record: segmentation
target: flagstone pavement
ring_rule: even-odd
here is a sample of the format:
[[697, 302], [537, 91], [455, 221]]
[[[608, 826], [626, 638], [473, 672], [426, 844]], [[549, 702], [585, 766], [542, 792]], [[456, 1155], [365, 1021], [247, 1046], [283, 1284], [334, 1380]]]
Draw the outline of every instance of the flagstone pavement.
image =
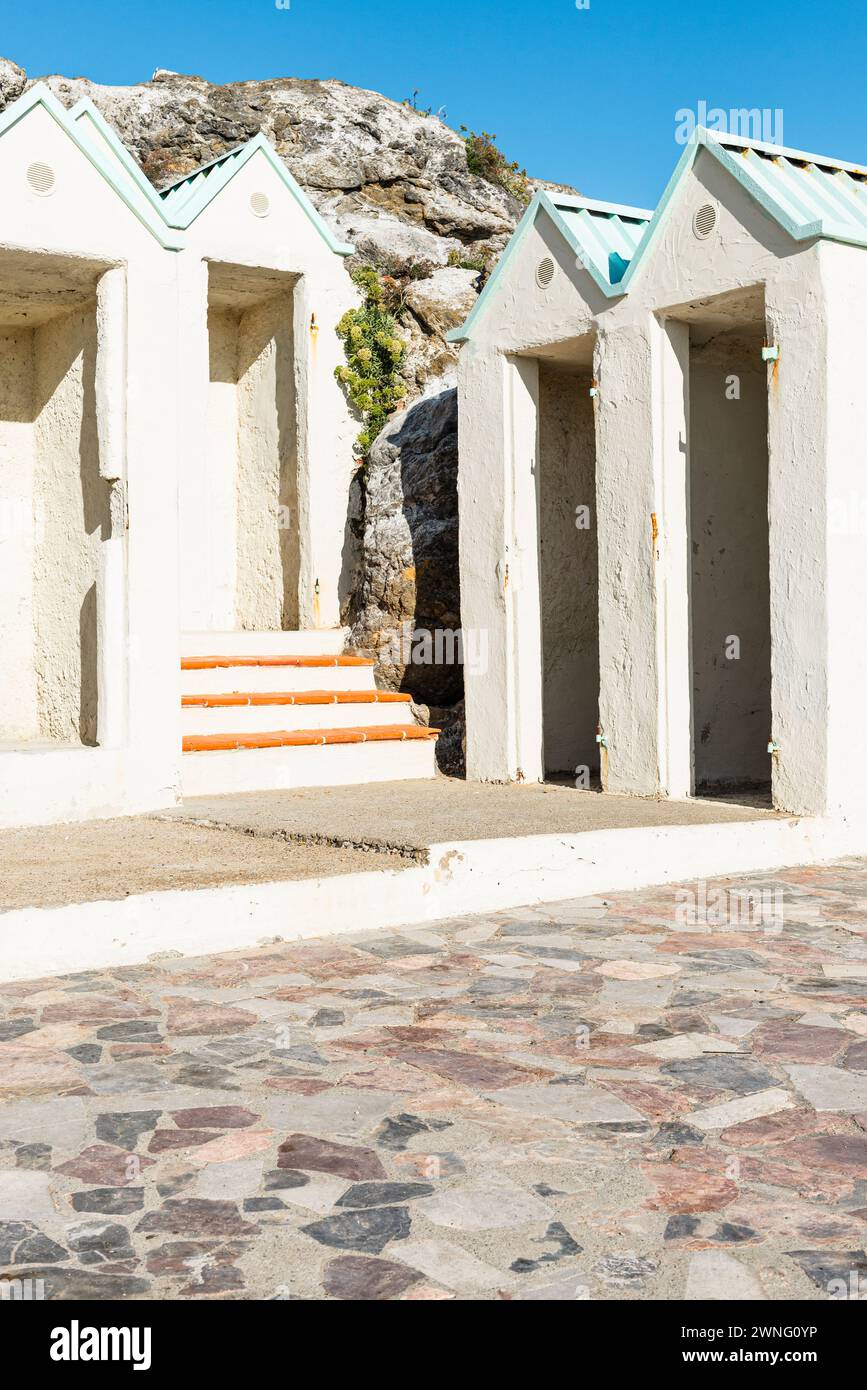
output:
[[45, 1297], [100, 1299], [781, 1299], [867, 1296], [867, 860], [751, 878], [653, 889], [439, 922], [425, 927], [280, 943], [202, 959], [164, 958], [151, 964], [0, 986], [0, 1266], [3, 1279], [42, 1280]]

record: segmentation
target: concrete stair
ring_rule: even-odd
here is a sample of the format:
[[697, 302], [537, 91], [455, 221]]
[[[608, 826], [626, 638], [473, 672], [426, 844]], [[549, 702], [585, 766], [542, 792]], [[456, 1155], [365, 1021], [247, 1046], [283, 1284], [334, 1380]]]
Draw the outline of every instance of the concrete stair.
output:
[[181, 637], [182, 777], [184, 796], [423, 778], [435, 775], [435, 731], [411, 721], [409, 696], [375, 689], [372, 660], [342, 652], [344, 633], [330, 632], [188, 634]]
[[192, 632], [182, 634], [181, 651], [183, 657], [220, 656], [256, 656], [260, 655], [283, 656], [321, 656], [342, 654], [349, 629], [338, 628], [325, 630], [276, 631]]
[[319, 690], [315, 691], [271, 692], [219, 695], [195, 695], [182, 697], [182, 732], [184, 736], [226, 734], [247, 734], [392, 725], [402, 722], [410, 702], [409, 695], [367, 690], [343, 691]]
[[373, 674], [374, 663], [368, 659], [355, 656], [276, 656], [264, 654], [260, 656], [243, 656], [181, 657], [181, 683], [182, 695], [260, 694], [286, 690], [288, 681], [294, 692], [321, 690], [324, 686], [333, 691], [365, 691], [375, 689]]

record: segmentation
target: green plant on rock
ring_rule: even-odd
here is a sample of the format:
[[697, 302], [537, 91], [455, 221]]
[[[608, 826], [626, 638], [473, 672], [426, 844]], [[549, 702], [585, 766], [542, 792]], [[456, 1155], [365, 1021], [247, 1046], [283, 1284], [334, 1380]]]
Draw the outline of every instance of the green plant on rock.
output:
[[468, 171], [495, 185], [501, 187], [522, 203], [529, 202], [531, 191], [527, 173], [516, 161], [509, 161], [496, 144], [496, 135], [486, 132], [476, 133], [461, 125], [466, 151]]
[[448, 252], [448, 266], [483, 273], [487, 271], [487, 261], [483, 255], [462, 255], [456, 248]]
[[335, 376], [343, 385], [352, 403], [362, 416], [363, 428], [356, 442], [356, 453], [365, 458], [390, 415], [404, 398], [406, 389], [399, 367], [406, 346], [398, 333], [398, 322], [389, 307], [387, 292], [374, 267], [367, 266], [354, 272], [352, 279], [364, 296], [362, 306], [346, 311], [335, 329], [343, 343], [347, 363], [335, 369]]

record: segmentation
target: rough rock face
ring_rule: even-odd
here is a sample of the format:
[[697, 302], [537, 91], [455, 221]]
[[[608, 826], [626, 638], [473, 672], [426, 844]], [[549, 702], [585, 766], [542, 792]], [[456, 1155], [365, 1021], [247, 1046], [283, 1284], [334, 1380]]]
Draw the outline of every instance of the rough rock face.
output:
[[418, 702], [445, 707], [460, 699], [463, 682], [451, 635], [461, 627], [458, 577], [457, 446], [457, 394], [454, 388], [425, 397], [393, 417], [375, 442], [365, 470], [365, 506], [360, 568], [354, 595], [351, 644], [378, 657], [380, 682], [389, 688], [408, 690]]
[[[150, 81], [127, 87], [102, 86], [86, 79], [49, 76], [41, 78], [66, 106], [88, 96], [115, 128], [157, 188], [168, 184], [263, 131], [317, 207], [344, 239], [354, 242], [358, 253], [347, 266], [370, 262], [385, 271], [422, 277], [448, 266], [450, 258], [491, 264], [505, 244], [523, 208], [510, 193], [468, 172], [464, 140], [438, 119], [374, 93], [333, 80], [281, 79], [214, 85], [199, 77], [158, 70]], [[456, 351], [444, 343], [441, 330], [411, 308], [405, 330], [410, 341], [404, 369], [413, 394], [454, 366]], [[443, 304], [437, 320], [454, 325], [478, 290], [479, 273], [451, 267], [436, 292]], [[8, 60], [0, 59], [0, 110], [36, 79]]]
[[430, 711], [431, 717], [429, 721], [433, 727], [439, 727], [441, 731], [436, 744], [436, 758], [439, 769], [448, 776], [466, 777], [466, 738], [465, 705], [462, 700], [448, 710]]
[[[445, 264], [451, 249], [485, 255], [503, 247], [521, 208], [507, 192], [468, 172], [463, 139], [439, 120], [376, 94], [333, 80], [281, 79], [214, 85], [198, 77], [157, 70], [151, 81], [128, 87], [101, 86], [83, 78], [45, 77], [44, 81], [66, 105], [88, 95], [117, 130], [155, 185], [164, 186], [263, 131], [318, 207], [346, 237], [357, 241], [360, 255], [369, 260]], [[2, 60], [0, 91], [8, 101], [26, 85], [21, 69]]]
[[[42, 78], [66, 106], [90, 96], [157, 186], [164, 186], [263, 131], [319, 210], [357, 250], [347, 269], [369, 262], [406, 283], [402, 332], [409, 342], [402, 369], [409, 387], [409, 404], [380, 438], [351, 501], [350, 528], [360, 540], [361, 562], [352, 579], [347, 610], [355, 641], [382, 653], [381, 684], [408, 688], [416, 699], [440, 706], [459, 700], [462, 689], [461, 667], [435, 658], [430, 665], [404, 662], [393, 645], [403, 623], [411, 629], [450, 629], [459, 627], [456, 478], [457, 474], [456, 399], [452, 385], [456, 354], [443, 335], [468, 314], [481, 285], [480, 265], [490, 266], [504, 246], [523, 208], [507, 191], [468, 172], [464, 139], [435, 117], [336, 80], [282, 79], [215, 86], [200, 78], [159, 70], [150, 81], [127, 87], [101, 86], [83, 78]], [[0, 58], [0, 110], [35, 80], [15, 64]]]
[[412, 283], [405, 296], [405, 301], [423, 327], [430, 333], [443, 335], [463, 321], [474, 305], [477, 295], [478, 272], [456, 267], [436, 269], [430, 276]]
[[9, 60], [0, 57], [0, 110], [19, 96], [28, 84], [25, 71], [17, 65]]

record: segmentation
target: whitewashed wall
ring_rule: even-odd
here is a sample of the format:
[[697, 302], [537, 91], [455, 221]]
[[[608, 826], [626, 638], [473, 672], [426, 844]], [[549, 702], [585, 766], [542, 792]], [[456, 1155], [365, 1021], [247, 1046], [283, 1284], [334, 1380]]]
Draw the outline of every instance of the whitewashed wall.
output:
[[[208, 486], [210, 466], [207, 428], [208, 356], [204, 328], [207, 312], [207, 264], [237, 266], [285, 277], [286, 314], [273, 327], [293, 361], [292, 401], [286, 383], [275, 389], [281, 415], [295, 416], [291, 442], [283, 419], [277, 422], [283, 482], [281, 504], [295, 508], [294, 524], [276, 552], [271, 528], [251, 542], [254, 550], [271, 547], [265, 565], [275, 582], [265, 587], [274, 591], [278, 571], [297, 570], [297, 598], [284, 603], [279, 626], [336, 627], [340, 619], [339, 587], [350, 481], [356, 467], [351, 447], [358, 429], [333, 370], [345, 360], [334, 328], [344, 311], [359, 301], [341, 258], [333, 253], [263, 154], [257, 152], [185, 231], [186, 248], [180, 254], [183, 391], [189, 407], [181, 432], [181, 564], [182, 626], [186, 629], [216, 629], [219, 624], [201, 584], [208, 565], [205, 539], [195, 517]], [[276, 625], [273, 592], [263, 613], [248, 592], [235, 619], [243, 625]], [[252, 193], [265, 192], [272, 206], [268, 218], [256, 217], [249, 206]], [[240, 559], [239, 585], [250, 555]], [[256, 472], [259, 465], [249, 456], [244, 466]], [[290, 471], [297, 473], [294, 487], [287, 484]], [[252, 524], [248, 509], [239, 526]]]
[[[17, 730], [17, 738], [48, 732], [55, 746], [33, 743], [29, 752], [0, 752], [0, 824], [27, 824], [110, 814], [171, 804], [179, 782], [176, 499], [177, 483], [176, 422], [177, 409], [176, 260], [138, 219], [44, 107], [36, 106], [0, 139], [0, 176], [4, 189], [0, 269], [25, 264], [72, 289], [88, 281], [97, 294], [101, 278], [119, 266], [123, 291], [95, 328], [93, 307], [58, 317], [33, 329], [32, 358], [34, 393], [30, 424], [15, 430], [13, 469], [30, 450], [36, 502], [40, 480], [45, 503], [45, 545], [39, 550], [38, 530], [19, 544], [28, 549], [35, 578], [31, 602], [38, 635], [32, 678], [24, 667], [24, 683], [39, 681], [43, 726]], [[125, 507], [115, 501], [113, 525], [105, 501], [116, 460], [106, 454], [112, 436], [118, 441], [131, 527], [125, 529]], [[45, 198], [31, 190], [24, 175], [36, 160], [49, 164], [55, 175], [54, 194]], [[99, 720], [101, 747], [82, 746], [79, 711], [83, 649], [88, 693], [84, 733], [90, 739]], [[13, 623], [20, 643], [27, 641], [3, 594], [3, 624]], [[72, 631], [85, 605], [85, 643]], [[98, 371], [100, 352], [111, 357], [114, 374]], [[27, 699], [34, 709], [33, 684]]]
[[[515, 535], [527, 530], [530, 493], [514, 488], [514, 446], [534, 433], [532, 400], [518, 414], [503, 381], [516, 357], [543, 358], [553, 350], [577, 362], [583, 335], [596, 335], [596, 475], [599, 582], [600, 711], [603, 783], [612, 791], [686, 796], [693, 786], [693, 736], [690, 474], [690, 321], [720, 311], [724, 328], [747, 328], [755, 347], [740, 426], [730, 436], [749, 438], [750, 462], [760, 469], [765, 461], [754, 383], [767, 399], [768, 563], [773, 757], [763, 752], [745, 666], [736, 700], [746, 714], [738, 757], [747, 773], [771, 775], [776, 806], [790, 812], [816, 814], [863, 809], [864, 728], [856, 713], [867, 691], [863, 534], [838, 536], [847, 498], [863, 518], [866, 394], [861, 386], [867, 261], [863, 251], [824, 243], [796, 244], [704, 150], [700, 152], [648, 256], [622, 299], [605, 301], [556, 232], [543, 222], [526, 235], [461, 353], [459, 370], [462, 607], [465, 621], [489, 629], [490, 666], [484, 677], [467, 672], [467, 754], [469, 776], [490, 781], [536, 774], [515, 755], [523, 739], [532, 745], [540, 733], [516, 694], [521, 681], [533, 684], [534, 674], [518, 670], [516, 652], [533, 650], [540, 611], [503, 591], [502, 574]], [[756, 623], [767, 604], [760, 591], [761, 497], [752, 491], [753, 515], [739, 527], [735, 499], [727, 497], [725, 526], [748, 552], [757, 588], [755, 618], [748, 621], [748, 603], [719, 601], [718, 621], [733, 605], [758, 667], [768, 661]], [[697, 477], [716, 467], [712, 437], [729, 417], [709, 412], [700, 358], [695, 357], [694, 395], [710, 425], [695, 458]], [[692, 234], [693, 212], [711, 199], [718, 210], [716, 231], [706, 242]], [[545, 253], [557, 260], [557, 276], [541, 291], [533, 272]], [[761, 328], [782, 354], [776, 367], [760, 364]], [[723, 748], [718, 771], [735, 752]]]

